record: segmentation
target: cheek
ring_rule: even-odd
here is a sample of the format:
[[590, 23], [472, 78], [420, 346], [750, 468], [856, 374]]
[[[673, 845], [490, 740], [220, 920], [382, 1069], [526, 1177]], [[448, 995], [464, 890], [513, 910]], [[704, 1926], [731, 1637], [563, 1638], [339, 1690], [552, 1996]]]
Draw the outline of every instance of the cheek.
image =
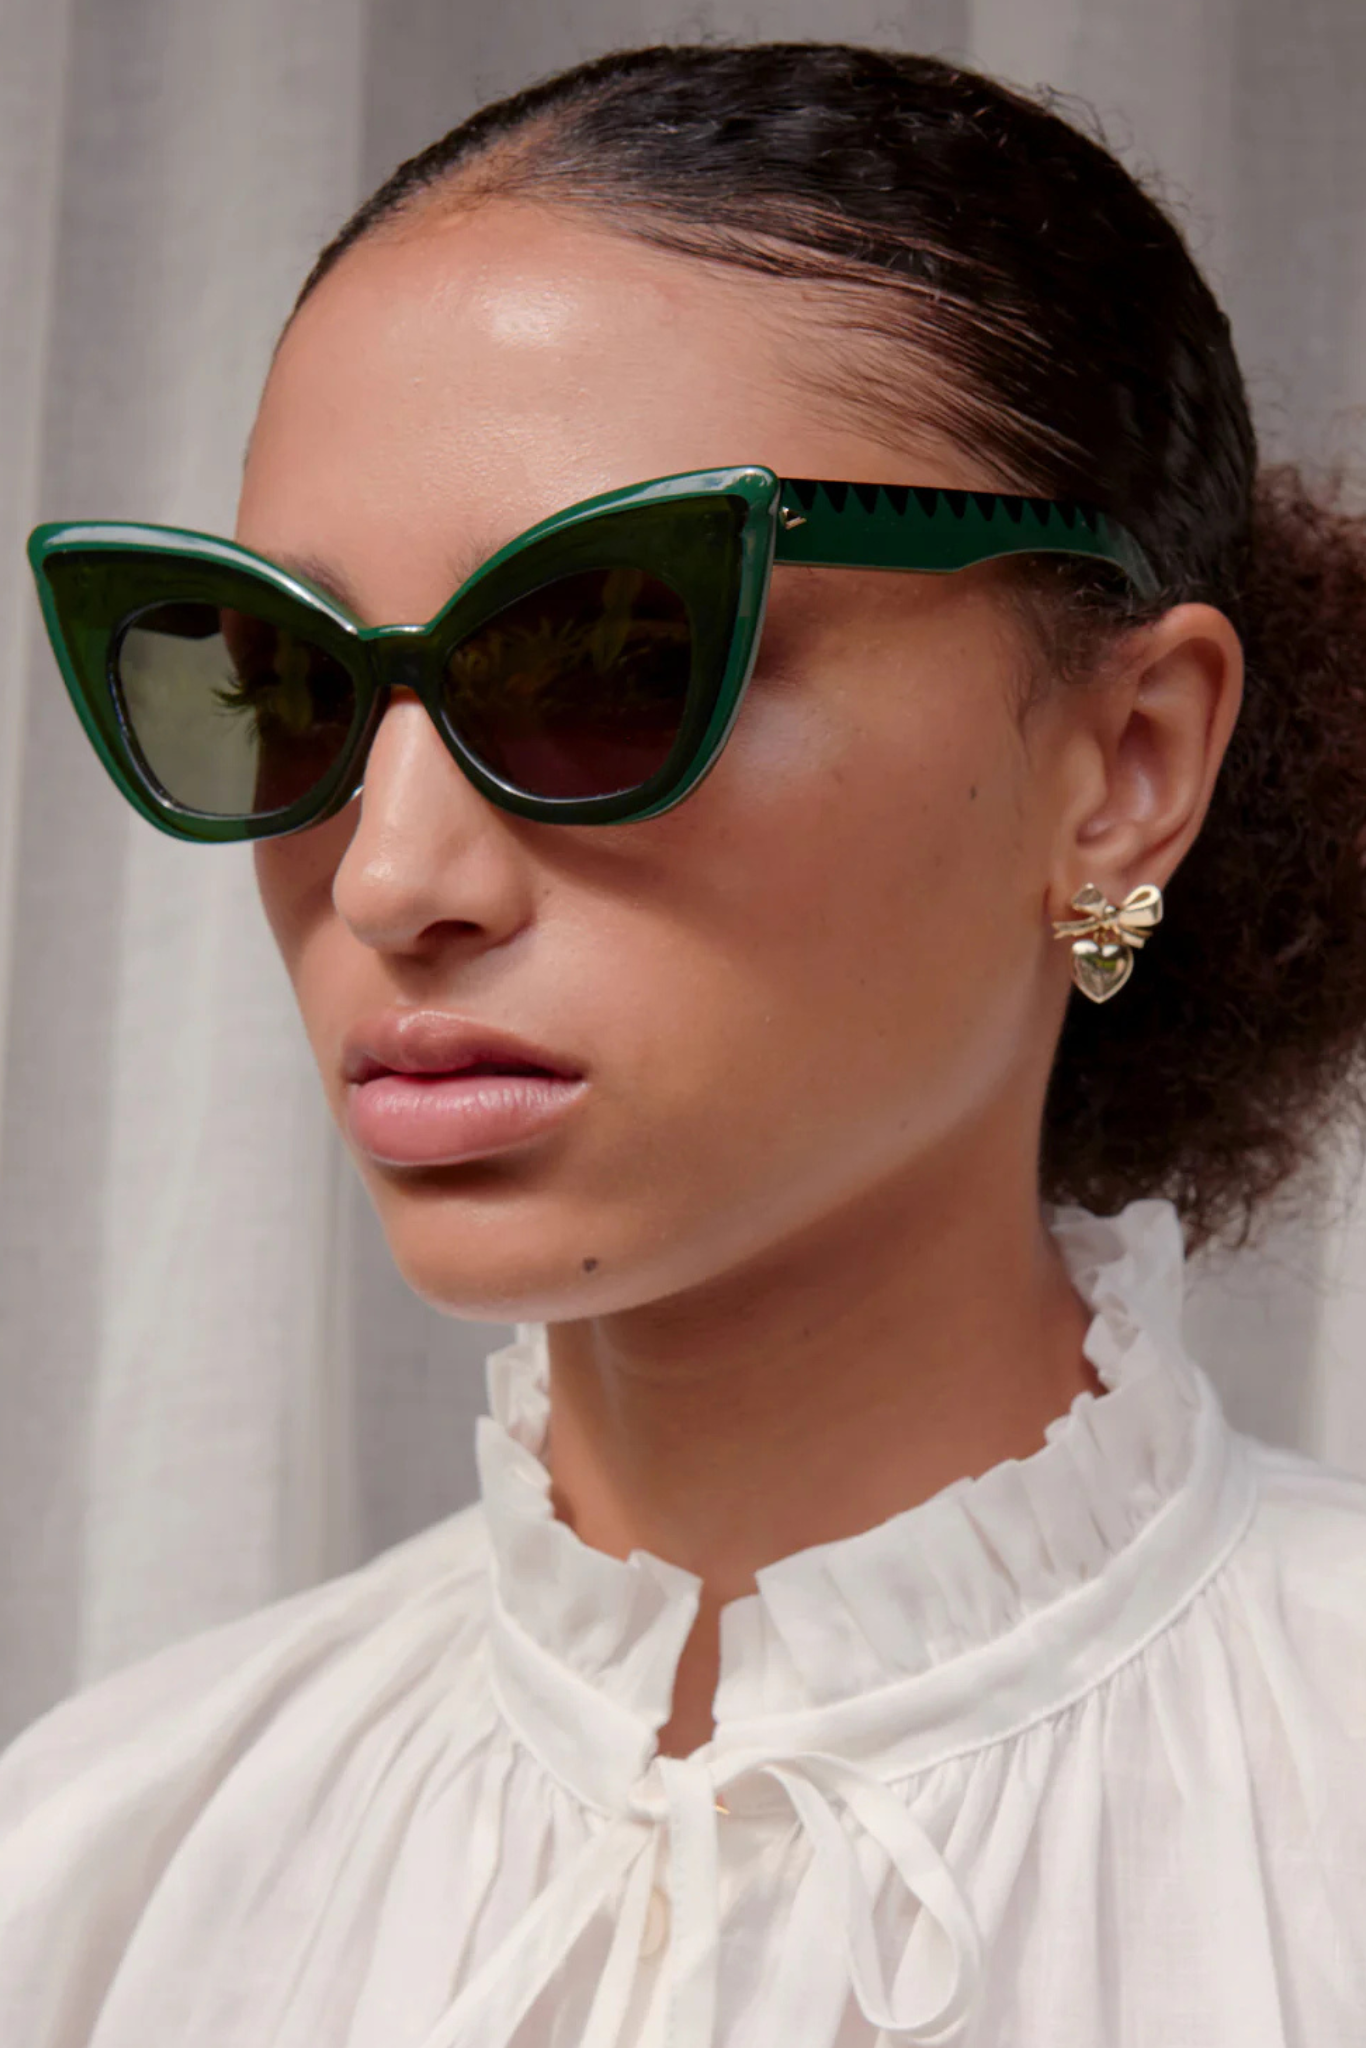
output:
[[1003, 687], [990, 669], [978, 681], [968, 659], [941, 662], [919, 678], [874, 671], [818, 693], [778, 686], [758, 690], [734, 736], [725, 795], [747, 849], [743, 867], [754, 892], [755, 939], [782, 978], [797, 982], [820, 1011], [847, 1009], [854, 993], [886, 1022], [924, 1037], [961, 1038], [965, 1017], [986, 1016], [1020, 972], [1037, 936], [1038, 863], [1032, 858], [1026, 767]]

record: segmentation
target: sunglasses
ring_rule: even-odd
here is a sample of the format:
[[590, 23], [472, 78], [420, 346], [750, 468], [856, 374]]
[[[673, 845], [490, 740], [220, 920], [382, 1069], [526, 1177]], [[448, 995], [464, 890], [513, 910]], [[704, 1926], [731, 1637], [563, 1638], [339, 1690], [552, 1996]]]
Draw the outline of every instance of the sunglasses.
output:
[[484, 562], [428, 624], [368, 627], [311, 582], [226, 539], [129, 522], [44, 524], [27, 545], [49, 636], [76, 713], [117, 788], [145, 819], [180, 840], [219, 842], [283, 836], [323, 822], [360, 794], [368, 750], [393, 687], [417, 694], [459, 767], [492, 804], [524, 818], [577, 825], [633, 822], [660, 815], [688, 796], [715, 764], [736, 719], [757, 655], [773, 562], [943, 573], [1016, 552], [1090, 557], [1118, 568], [1143, 598], [1157, 594], [1157, 578], [1131, 534], [1099, 510], [1075, 501], [971, 491], [781, 478], [759, 465], [672, 475], [585, 499], [532, 526]]

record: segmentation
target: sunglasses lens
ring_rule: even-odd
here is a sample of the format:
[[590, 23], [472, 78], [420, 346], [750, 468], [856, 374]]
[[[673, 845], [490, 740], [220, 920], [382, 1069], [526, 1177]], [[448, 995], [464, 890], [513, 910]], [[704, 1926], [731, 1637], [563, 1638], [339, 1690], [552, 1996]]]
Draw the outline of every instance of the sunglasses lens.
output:
[[528, 795], [562, 798], [605, 796], [640, 788], [665, 765], [683, 726], [692, 667], [692, 630], [687, 606], [671, 586], [645, 570], [621, 566], [563, 574], [509, 603], [451, 650], [445, 660], [444, 712], [453, 731], [493, 776]]
[[211, 816], [242, 818], [283, 810], [303, 800], [335, 768], [353, 725], [356, 707], [354, 682], [345, 667], [331, 654], [287, 626], [239, 610], [198, 602], [157, 604], [126, 619], [116, 637], [112, 673], [124, 721], [156, 785], [175, 804]]

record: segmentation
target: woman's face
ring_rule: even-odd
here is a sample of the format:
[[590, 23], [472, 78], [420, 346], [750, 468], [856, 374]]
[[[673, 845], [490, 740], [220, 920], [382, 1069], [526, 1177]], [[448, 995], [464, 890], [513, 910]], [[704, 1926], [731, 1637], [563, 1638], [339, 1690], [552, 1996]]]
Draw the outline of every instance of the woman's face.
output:
[[[562, 1321], [636, 1306], [718, 1281], [896, 1185], [930, 1201], [965, 1160], [1032, 1143], [1067, 976], [1048, 935], [1057, 810], [1050, 763], [1063, 744], [1045, 719], [1025, 743], [1014, 707], [1022, 648], [990, 564], [953, 575], [776, 568], [757, 668], [726, 750], [708, 778], [673, 811], [643, 824], [563, 828], [500, 812], [468, 784], [413, 695], [394, 696], [374, 740], [361, 797], [325, 825], [255, 847], [260, 888], [339, 1127], [348, 1134], [342, 1044], [361, 1021], [387, 1009], [431, 1009], [534, 1040], [588, 1077], [570, 1114], [543, 1136], [454, 1166], [401, 1167], [351, 1147], [402, 1274], [430, 1302], [471, 1318]], [[237, 537], [266, 556], [320, 565], [370, 624], [427, 621], [480, 561], [547, 513], [616, 486], [696, 468], [761, 463], [782, 474], [991, 488], [997, 476], [927, 436], [892, 447], [804, 390], [796, 375], [828, 343], [797, 289], [644, 247], [563, 212], [503, 202], [363, 241], [327, 277], [288, 332], [268, 381], [246, 468]]]

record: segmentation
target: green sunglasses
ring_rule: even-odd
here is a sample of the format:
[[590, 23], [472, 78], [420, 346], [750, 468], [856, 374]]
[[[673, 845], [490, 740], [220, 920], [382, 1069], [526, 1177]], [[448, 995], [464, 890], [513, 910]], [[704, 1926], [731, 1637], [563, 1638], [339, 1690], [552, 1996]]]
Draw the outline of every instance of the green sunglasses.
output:
[[579, 825], [637, 821], [660, 815], [689, 795], [716, 762], [734, 723], [756, 660], [773, 563], [945, 572], [1016, 552], [1084, 556], [1117, 566], [1144, 598], [1157, 594], [1157, 579], [1133, 537], [1101, 511], [1074, 501], [921, 487], [780, 478], [760, 465], [669, 476], [585, 499], [534, 525], [485, 561], [428, 624], [367, 627], [321, 589], [237, 544], [193, 532], [131, 523], [42, 524], [27, 546], [49, 635], [80, 722], [121, 794], [153, 825], [182, 840], [218, 842], [285, 836], [328, 819], [360, 793], [369, 746], [393, 687], [415, 691], [466, 777], [497, 807], [529, 819]]

